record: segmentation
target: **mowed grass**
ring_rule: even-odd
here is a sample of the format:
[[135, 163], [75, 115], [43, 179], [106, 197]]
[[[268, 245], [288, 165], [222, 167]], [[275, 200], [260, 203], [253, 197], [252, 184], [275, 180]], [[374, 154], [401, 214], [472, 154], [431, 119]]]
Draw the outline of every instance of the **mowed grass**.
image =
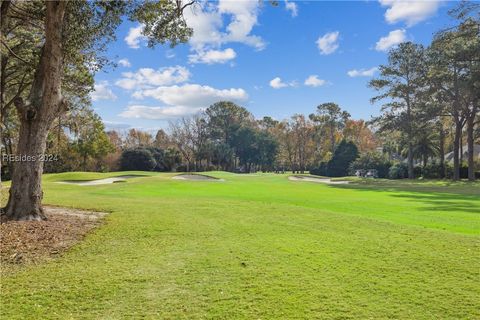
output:
[[57, 185], [58, 180], [81, 180], [114, 176], [121, 173], [101, 174], [71, 173], [44, 176], [45, 203], [111, 212], [104, 225], [63, 256], [48, 263], [24, 268], [1, 279], [1, 319], [346, 319], [480, 319], [480, 295], [480, 184], [425, 181], [420, 182], [356, 181], [353, 185], [332, 185], [288, 180], [286, 175], [263, 174], [243, 175], [217, 172], [210, 174], [226, 181], [182, 181], [170, 179], [175, 174], [152, 174], [123, 183], [95, 186]]

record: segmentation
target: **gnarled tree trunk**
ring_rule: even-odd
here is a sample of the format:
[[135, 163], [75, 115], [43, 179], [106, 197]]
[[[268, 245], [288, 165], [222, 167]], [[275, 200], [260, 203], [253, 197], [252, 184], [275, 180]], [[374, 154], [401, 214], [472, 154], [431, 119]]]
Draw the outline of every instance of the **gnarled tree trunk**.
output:
[[7, 220], [41, 220], [46, 218], [41, 205], [43, 194], [41, 184], [41, 178], [43, 171], [43, 162], [41, 158], [45, 153], [47, 135], [55, 116], [64, 112], [64, 102], [62, 104], [61, 87], [63, 63], [62, 40], [62, 30], [66, 1], [46, 1], [45, 34], [45, 41], [29, 97], [29, 103], [25, 103], [20, 98], [15, 101], [20, 120], [19, 141], [16, 154], [9, 199], [4, 212]]

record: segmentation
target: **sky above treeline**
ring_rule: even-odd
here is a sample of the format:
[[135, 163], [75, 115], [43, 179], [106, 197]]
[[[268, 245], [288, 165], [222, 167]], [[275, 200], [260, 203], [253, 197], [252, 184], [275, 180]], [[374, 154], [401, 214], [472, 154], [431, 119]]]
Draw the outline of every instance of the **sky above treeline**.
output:
[[135, 22], [125, 21], [117, 31], [117, 40], [109, 45], [108, 57], [117, 64], [117, 68], [109, 68], [96, 74], [95, 90], [92, 94], [93, 107], [105, 122], [107, 129], [127, 130], [132, 127], [152, 131], [168, 127], [169, 121], [194, 114], [221, 100], [233, 101], [245, 107], [258, 118], [268, 115], [279, 120], [285, 119], [296, 113], [311, 114], [320, 103], [336, 102], [356, 119], [368, 119], [379, 113], [380, 105], [369, 104], [375, 92], [367, 86], [369, 80], [378, 74], [377, 66], [386, 63], [388, 50], [406, 40], [428, 45], [436, 31], [452, 26], [454, 20], [446, 13], [459, 2], [385, 0], [373, 1], [281, 1], [277, 7], [270, 6], [268, 2], [221, 0], [213, 2], [204, 2], [185, 11], [187, 23], [195, 31], [189, 43], [172, 48], [168, 46], [158, 46], [153, 49], [147, 48], [145, 39], [141, 34], [142, 26]]

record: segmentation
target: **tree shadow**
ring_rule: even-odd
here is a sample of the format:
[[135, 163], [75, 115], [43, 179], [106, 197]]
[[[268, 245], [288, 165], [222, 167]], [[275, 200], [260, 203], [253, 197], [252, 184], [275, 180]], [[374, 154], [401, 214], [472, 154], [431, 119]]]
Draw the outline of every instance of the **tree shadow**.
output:
[[[448, 190], [449, 187], [444, 187], [443, 190], [439, 191], [439, 186], [423, 188], [410, 188], [406, 186], [399, 185], [395, 186], [381, 186], [372, 184], [364, 185], [352, 183], [354, 184], [338, 185], [328, 185], [332, 188], [346, 189], [362, 191], [376, 191], [385, 193], [394, 198], [404, 199], [413, 201], [417, 203], [422, 203], [426, 205], [417, 209], [424, 211], [443, 211], [454, 212], [473, 213], [480, 214], [480, 196], [474, 191], [468, 194], [459, 193], [458, 190]], [[474, 188], [477, 186], [471, 186]]]

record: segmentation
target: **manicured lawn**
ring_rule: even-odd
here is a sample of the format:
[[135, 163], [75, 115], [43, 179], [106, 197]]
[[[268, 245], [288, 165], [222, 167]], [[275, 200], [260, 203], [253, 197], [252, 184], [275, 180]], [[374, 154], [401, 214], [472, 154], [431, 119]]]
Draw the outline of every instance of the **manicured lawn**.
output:
[[216, 172], [210, 174], [226, 181], [172, 181], [173, 174], [155, 174], [110, 185], [84, 186], [57, 184], [58, 180], [102, 178], [121, 174], [95, 174], [73, 173], [44, 176], [45, 203], [111, 212], [105, 224], [62, 257], [47, 263], [22, 269], [1, 279], [0, 319], [132, 319], [480, 319], [480, 184], [424, 181], [420, 182], [358, 181], [349, 185], [332, 185], [288, 180], [286, 175], [263, 174], [243, 175]]

